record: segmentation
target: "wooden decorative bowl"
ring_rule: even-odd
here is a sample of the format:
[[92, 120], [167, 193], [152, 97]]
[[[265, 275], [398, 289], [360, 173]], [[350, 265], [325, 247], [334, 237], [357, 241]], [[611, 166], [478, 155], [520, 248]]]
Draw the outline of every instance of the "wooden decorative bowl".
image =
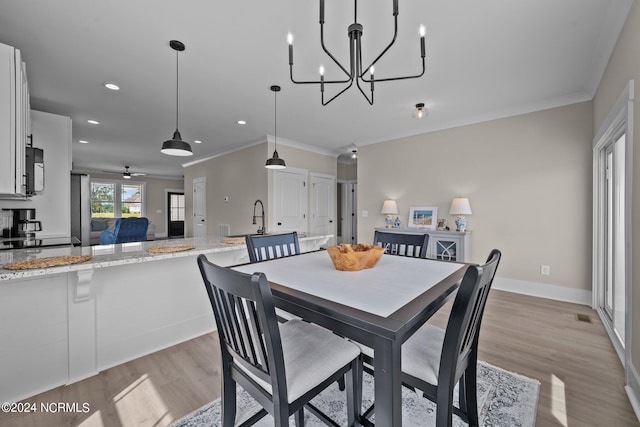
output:
[[370, 268], [374, 267], [381, 257], [385, 250], [384, 248], [372, 245], [360, 244], [355, 245], [345, 244], [328, 247], [327, 251], [336, 269], [342, 271], [358, 271], [366, 268]]

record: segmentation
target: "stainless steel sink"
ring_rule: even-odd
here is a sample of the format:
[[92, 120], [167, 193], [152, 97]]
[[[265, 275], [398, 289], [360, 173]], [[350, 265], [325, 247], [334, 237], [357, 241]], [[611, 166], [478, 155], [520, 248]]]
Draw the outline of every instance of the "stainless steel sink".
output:
[[241, 234], [224, 236], [225, 237], [234, 238], [250, 236], [271, 235], [270, 234], [272, 233], [257, 234], [259, 233], [249, 233], [245, 234]]

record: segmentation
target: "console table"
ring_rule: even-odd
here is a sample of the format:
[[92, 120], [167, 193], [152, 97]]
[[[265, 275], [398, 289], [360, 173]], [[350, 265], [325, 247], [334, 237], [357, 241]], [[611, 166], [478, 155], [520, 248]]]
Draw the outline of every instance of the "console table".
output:
[[471, 257], [471, 231], [468, 230], [463, 232], [414, 228], [386, 228], [383, 227], [375, 229], [378, 231], [394, 233], [415, 234], [429, 234], [429, 244], [427, 250], [427, 257], [442, 260], [451, 261], [468, 262]]

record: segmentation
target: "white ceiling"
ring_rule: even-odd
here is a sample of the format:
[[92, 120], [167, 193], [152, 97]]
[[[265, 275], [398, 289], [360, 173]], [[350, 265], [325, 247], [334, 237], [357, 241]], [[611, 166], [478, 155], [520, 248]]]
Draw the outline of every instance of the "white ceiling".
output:
[[[319, 46], [318, 0], [185, 0], [1, 0], [0, 5], [0, 42], [20, 48], [26, 61], [33, 109], [71, 116], [73, 123], [73, 157], [75, 170], [121, 170], [129, 164], [132, 172], [143, 172], [158, 176], [183, 176], [182, 163], [247, 146], [274, 134], [274, 101], [270, 84], [283, 86], [278, 96], [278, 142], [303, 144], [336, 154], [350, 152], [351, 147], [592, 99], [633, 0], [399, 0], [399, 34], [395, 45], [376, 66], [376, 78], [417, 73], [420, 69], [418, 28], [421, 23], [427, 28], [427, 70], [423, 78], [376, 84], [375, 104], [371, 107], [354, 86], [326, 107], [321, 106], [318, 86], [293, 84], [289, 79], [286, 34], [294, 34], [296, 79], [317, 79], [319, 64], [325, 65], [327, 79], [342, 78]], [[363, 62], [369, 63], [392, 37], [392, 0], [360, 0], [358, 21], [363, 25]], [[348, 47], [347, 28], [353, 21], [353, 1], [326, 0], [325, 44], [339, 60], [346, 62]], [[186, 159], [160, 154], [161, 143], [172, 136], [175, 126], [175, 52], [167, 45], [172, 38], [184, 42], [187, 49], [180, 54], [180, 131], [185, 141], [202, 140], [201, 144], [191, 144], [195, 155]], [[424, 102], [431, 112], [425, 120], [412, 119], [411, 110], [417, 102]], [[106, 82], [116, 82], [122, 90], [112, 93], [101, 85]], [[100, 121], [100, 125], [86, 124], [90, 117]], [[235, 123], [241, 118], [249, 123], [241, 127]], [[78, 139], [90, 140], [90, 144], [78, 144]], [[336, 92], [329, 86], [326, 95]]]

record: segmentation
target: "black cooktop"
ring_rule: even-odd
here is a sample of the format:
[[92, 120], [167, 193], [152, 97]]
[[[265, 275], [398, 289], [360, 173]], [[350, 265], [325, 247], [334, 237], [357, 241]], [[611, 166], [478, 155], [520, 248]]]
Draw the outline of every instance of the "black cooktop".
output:
[[14, 238], [0, 239], [0, 250], [19, 249], [25, 248], [44, 247], [67, 246], [79, 246], [81, 242], [75, 237], [58, 237], [56, 238]]

